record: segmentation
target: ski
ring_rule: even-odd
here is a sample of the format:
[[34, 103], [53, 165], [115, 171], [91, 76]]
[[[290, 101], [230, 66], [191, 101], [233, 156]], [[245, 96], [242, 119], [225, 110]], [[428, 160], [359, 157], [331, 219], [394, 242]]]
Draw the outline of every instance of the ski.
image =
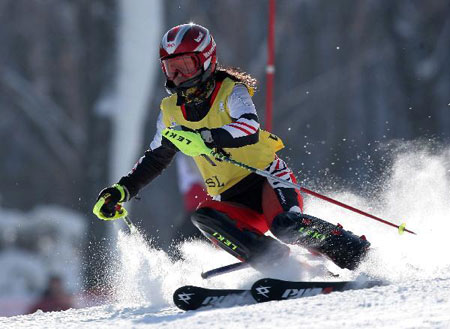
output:
[[299, 298], [313, 296], [321, 294], [327, 294], [331, 292], [371, 288], [377, 286], [386, 285], [386, 283], [378, 280], [361, 282], [355, 281], [313, 282], [303, 282], [289, 281], [267, 278], [256, 281], [251, 288], [251, 293], [253, 297], [258, 303], [277, 300], [283, 300]]
[[212, 289], [193, 286], [184, 286], [177, 289], [173, 295], [173, 300], [176, 306], [183, 310], [195, 310], [200, 308], [209, 306], [213, 307], [222, 306], [222, 307], [244, 305], [263, 302], [279, 300], [283, 300], [306, 297], [329, 293], [335, 291], [341, 291], [372, 288], [372, 287], [386, 285], [386, 282], [376, 280], [363, 282], [353, 281], [316, 282], [294, 281], [289, 281], [267, 278], [256, 281], [249, 290], [233, 289]]
[[229, 289], [211, 289], [188, 285], [179, 288], [174, 292], [173, 297], [174, 304], [179, 308], [183, 310], [195, 310], [202, 307], [213, 306], [233, 306], [256, 303], [251, 296], [251, 290]]

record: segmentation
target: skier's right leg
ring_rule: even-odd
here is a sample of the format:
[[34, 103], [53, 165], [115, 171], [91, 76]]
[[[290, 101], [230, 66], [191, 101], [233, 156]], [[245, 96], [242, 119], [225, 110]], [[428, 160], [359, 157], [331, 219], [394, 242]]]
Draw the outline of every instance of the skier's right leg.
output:
[[304, 214], [291, 212], [283, 212], [275, 217], [272, 223], [271, 230], [274, 235], [282, 241], [289, 244], [298, 244], [310, 250], [324, 255], [331, 259], [335, 264], [342, 268], [346, 268], [351, 270], [355, 269], [366, 255], [370, 244], [364, 236], [359, 237], [349, 231], [344, 230], [341, 225], [335, 225], [318, 218]]
[[[335, 225], [315, 217], [303, 214], [303, 201], [299, 191], [292, 188], [283, 187], [279, 182], [268, 179], [263, 188], [263, 211], [268, 225], [272, 233], [284, 243], [299, 245], [313, 252], [321, 254], [331, 259], [334, 263], [342, 268], [355, 269], [366, 255], [370, 244], [363, 236], [359, 237], [350, 232], [343, 229], [339, 224]], [[278, 175], [287, 181], [296, 183], [295, 178], [290, 170], [282, 160], [277, 158], [267, 170], [273, 175]]]
[[256, 268], [260, 264], [270, 264], [287, 256], [289, 252], [289, 248], [275, 239], [264, 235], [264, 232], [268, 230], [267, 224], [261, 214], [241, 205], [224, 202], [213, 201], [211, 200], [201, 204], [191, 217], [193, 223], [205, 236], [215, 244], [240, 260], [249, 263]]

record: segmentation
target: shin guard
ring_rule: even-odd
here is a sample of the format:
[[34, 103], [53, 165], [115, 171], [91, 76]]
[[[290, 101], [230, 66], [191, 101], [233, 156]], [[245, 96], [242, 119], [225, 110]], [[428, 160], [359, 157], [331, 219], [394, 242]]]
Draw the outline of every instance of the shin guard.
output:
[[366, 254], [370, 244], [364, 237], [358, 237], [349, 231], [343, 230], [342, 226], [338, 225], [334, 225], [318, 218], [303, 214], [291, 212], [284, 212], [274, 218], [271, 229], [272, 233], [283, 242], [287, 243], [300, 245], [314, 252], [317, 252], [326, 256], [334, 262], [337, 266], [352, 270], [357, 267]]

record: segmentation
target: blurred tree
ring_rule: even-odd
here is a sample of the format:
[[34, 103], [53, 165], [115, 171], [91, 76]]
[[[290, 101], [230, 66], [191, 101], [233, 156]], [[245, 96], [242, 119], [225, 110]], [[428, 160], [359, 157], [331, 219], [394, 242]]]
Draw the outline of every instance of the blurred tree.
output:
[[[0, 102], [2, 119], [0, 132], [2, 160], [0, 164], [1, 198], [3, 204], [10, 208], [28, 209], [40, 203], [56, 203], [90, 214], [92, 201], [96, 196], [97, 188], [106, 182], [108, 168], [104, 164], [108, 149], [104, 146], [108, 144], [109, 121], [96, 115], [96, 106], [102, 95], [110, 87], [109, 82], [114, 75], [115, 31], [116, 14], [114, 2], [103, 0], [62, 1], [50, 0], [43, 1], [7, 0], [0, 4], [1, 19], [0, 38], [2, 45], [0, 52]], [[92, 222], [90, 240], [101, 242], [104, 228], [98, 222]]]

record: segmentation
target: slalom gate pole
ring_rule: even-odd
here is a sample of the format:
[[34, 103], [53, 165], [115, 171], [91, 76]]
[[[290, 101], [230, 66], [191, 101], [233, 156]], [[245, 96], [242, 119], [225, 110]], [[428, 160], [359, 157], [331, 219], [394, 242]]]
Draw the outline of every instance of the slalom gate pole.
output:
[[393, 223], [375, 216], [363, 211], [333, 199], [320, 194], [311, 190], [307, 189], [303, 187], [298, 184], [286, 181], [280, 178], [265, 171], [252, 167], [240, 162], [234, 160], [220, 153], [212, 151], [211, 155], [212, 155], [222, 160], [248, 170], [261, 176], [274, 180], [283, 184], [283, 185], [291, 187], [313, 196], [334, 204], [359, 214], [378, 221], [390, 226], [394, 227], [398, 229], [399, 234], [406, 232], [416, 235], [416, 233], [412, 231], [405, 228], [406, 224], [397, 225]]
[[269, 0], [269, 17], [267, 39], [267, 54], [266, 77], [266, 102], [265, 129], [270, 132], [272, 129], [273, 97], [274, 84], [275, 64], [275, 11], [276, 7], [275, 4], [275, 0]]

